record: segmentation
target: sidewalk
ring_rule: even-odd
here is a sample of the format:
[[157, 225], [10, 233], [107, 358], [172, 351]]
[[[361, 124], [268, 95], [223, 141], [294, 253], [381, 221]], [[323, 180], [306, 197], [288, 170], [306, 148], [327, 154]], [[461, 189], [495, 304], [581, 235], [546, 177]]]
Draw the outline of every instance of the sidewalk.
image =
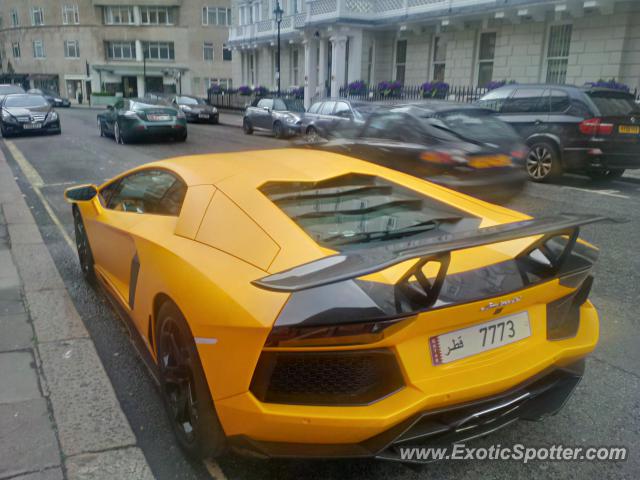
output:
[[60, 276], [2, 153], [0, 154], [0, 479], [25, 480], [154, 479], [141, 450], [136, 447], [136, 439], [121, 408], [91, 340], [68, 294]]

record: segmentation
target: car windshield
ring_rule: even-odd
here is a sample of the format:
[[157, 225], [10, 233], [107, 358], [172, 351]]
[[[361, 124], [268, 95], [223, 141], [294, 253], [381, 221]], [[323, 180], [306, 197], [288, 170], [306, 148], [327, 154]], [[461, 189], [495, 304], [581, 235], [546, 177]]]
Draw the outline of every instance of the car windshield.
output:
[[302, 101], [297, 99], [285, 99], [275, 98], [273, 101], [273, 109], [277, 111], [303, 112], [305, 111], [304, 106]]
[[[471, 221], [466, 213], [382, 178], [363, 174], [350, 174], [318, 182], [270, 182], [260, 190], [319, 244], [325, 247], [339, 250], [343, 246], [358, 246], [378, 242], [389, 241], [420, 234], [449, 232], [457, 224]], [[477, 219], [471, 217], [475, 226]]]
[[6, 107], [40, 107], [49, 105], [46, 99], [39, 95], [11, 95], [6, 98], [4, 105]]
[[609, 92], [589, 92], [588, 95], [595, 104], [599, 111], [601, 116], [615, 116], [635, 114], [640, 113], [640, 108], [634, 101], [633, 96], [622, 92], [621, 93]]
[[486, 110], [476, 109], [462, 109], [440, 113], [437, 118], [443, 122], [449, 129], [462, 137], [476, 141], [485, 142], [492, 142], [510, 140], [517, 141], [519, 137], [515, 130], [507, 124], [493, 116], [492, 112]]
[[207, 103], [202, 99], [192, 97], [180, 96], [181, 97], [177, 97], [177, 103], [180, 105], [203, 105]]
[[24, 91], [21, 87], [13, 85], [3, 85], [5, 86], [0, 86], [0, 95], [17, 94], [24, 93]]

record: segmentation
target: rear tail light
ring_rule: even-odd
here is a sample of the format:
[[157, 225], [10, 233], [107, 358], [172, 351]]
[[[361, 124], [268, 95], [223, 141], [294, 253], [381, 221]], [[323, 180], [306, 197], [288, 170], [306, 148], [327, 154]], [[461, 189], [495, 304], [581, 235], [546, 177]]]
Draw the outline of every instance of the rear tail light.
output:
[[443, 165], [457, 165], [464, 164], [468, 162], [468, 160], [465, 155], [461, 152], [452, 151], [452, 152], [433, 150], [428, 150], [430, 151], [425, 151], [420, 154], [420, 159], [431, 163]]
[[585, 135], [595, 136], [602, 135], [610, 135], [613, 133], [614, 125], [610, 123], [604, 123], [601, 118], [593, 118], [585, 120], [579, 124], [579, 128], [581, 133]]

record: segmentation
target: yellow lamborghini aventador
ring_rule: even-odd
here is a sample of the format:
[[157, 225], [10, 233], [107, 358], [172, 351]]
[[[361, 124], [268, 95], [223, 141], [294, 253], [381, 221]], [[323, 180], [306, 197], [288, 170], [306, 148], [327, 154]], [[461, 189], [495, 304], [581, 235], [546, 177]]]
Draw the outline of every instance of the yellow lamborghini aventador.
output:
[[345, 457], [370, 456], [397, 460], [400, 445], [421, 446], [467, 440], [493, 431], [518, 419], [536, 420], [560, 409], [582, 376], [585, 358], [598, 341], [598, 315], [588, 299], [597, 249], [578, 239], [579, 227], [602, 218], [567, 214], [535, 219], [446, 189], [411, 176], [340, 155], [317, 151], [289, 149], [185, 157], [149, 164], [127, 172], [101, 186], [79, 186], [65, 192], [73, 210], [80, 263], [86, 280], [100, 284], [141, 340], [155, 371], [180, 444], [193, 456], [219, 455], [229, 448], [266, 457]]

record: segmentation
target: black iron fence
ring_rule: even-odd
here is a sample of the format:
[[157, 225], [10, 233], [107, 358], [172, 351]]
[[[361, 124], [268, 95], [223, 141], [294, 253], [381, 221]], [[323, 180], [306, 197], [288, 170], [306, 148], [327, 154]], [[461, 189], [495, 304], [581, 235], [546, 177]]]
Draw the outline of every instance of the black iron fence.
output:
[[[277, 92], [273, 91], [263, 90], [257, 93], [241, 93], [237, 91], [221, 91], [223, 92], [209, 90], [208, 95], [208, 103], [220, 109], [223, 109], [239, 111], [243, 110], [257, 98], [267, 96], [276, 96]], [[304, 98], [298, 93], [281, 93], [280, 97], [287, 99], [289, 98], [302, 100]]]

